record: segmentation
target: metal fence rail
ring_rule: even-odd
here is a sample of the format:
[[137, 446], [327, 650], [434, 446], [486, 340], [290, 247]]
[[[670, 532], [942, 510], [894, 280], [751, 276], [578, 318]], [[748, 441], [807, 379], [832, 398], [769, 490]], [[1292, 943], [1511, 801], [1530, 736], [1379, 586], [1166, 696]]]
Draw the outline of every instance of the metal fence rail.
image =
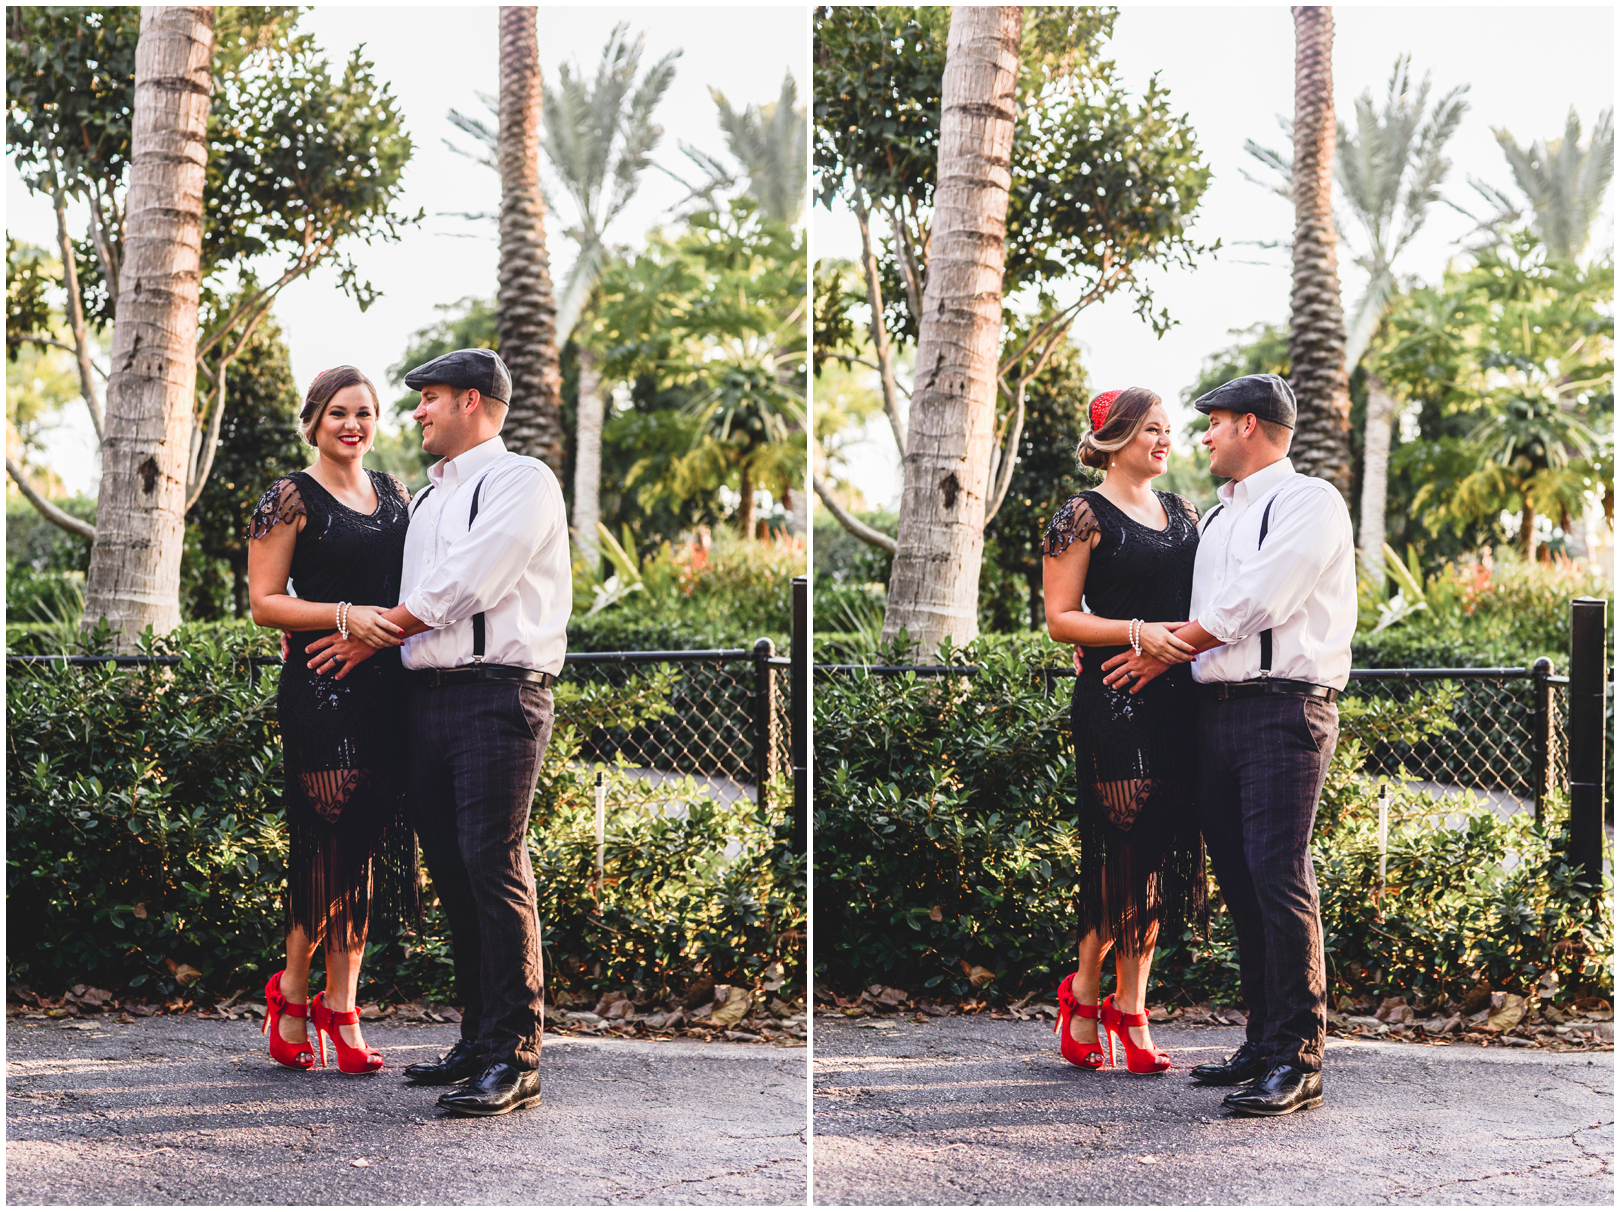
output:
[[[1579, 598], [1572, 602], [1572, 638], [1568, 665], [1584, 679], [1583, 718], [1572, 726], [1584, 736], [1579, 775], [1571, 770], [1571, 676], [1556, 675], [1548, 657], [1522, 668], [1353, 669], [1345, 693], [1366, 700], [1405, 702], [1438, 685], [1458, 692], [1449, 713], [1453, 727], [1413, 743], [1380, 741], [1373, 731], [1346, 721], [1342, 736], [1361, 736], [1369, 751], [1366, 769], [1372, 774], [1408, 777], [1444, 790], [1461, 789], [1510, 796], [1541, 819], [1551, 791], [1571, 794], [1572, 828], [1582, 834], [1580, 861], [1593, 868], [1606, 797], [1608, 817], [1613, 818], [1612, 788], [1603, 774], [1603, 755], [1613, 751], [1613, 671], [1607, 668], [1604, 602]], [[922, 677], [972, 676], [981, 671], [978, 666], [825, 664], [812, 667], [815, 675], [917, 676]], [[1075, 677], [1072, 667], [1031, 669], [1050, 695], [1061, 681]], [[1575, 811], [1576, 788], [1597, 806]]]
[[[792, 770], [793, 717], [791, 684], [795, 661], [775, 654], [771, 640], [761, 639], [753, 648], [568, 654], [558, 684], [584, 687], [594, 683], [622, 687], [659, 669], [673, 675], [666, 713], [632, 728], [595, 728], [583, 739], [581, 755], [586, 761], [624, 761], [633, 767], [669, 775], [692, 775], [728, 799], [750, 794], [764, 806], [772, 779]], [[8, 670], [35, 667], [116, 667], [178, 666], [187, 658], [181, 655], [7, 655]], [[280, 656], [252, 656], [237, 662], [255, 680], [261, 670], [284, 665]]]

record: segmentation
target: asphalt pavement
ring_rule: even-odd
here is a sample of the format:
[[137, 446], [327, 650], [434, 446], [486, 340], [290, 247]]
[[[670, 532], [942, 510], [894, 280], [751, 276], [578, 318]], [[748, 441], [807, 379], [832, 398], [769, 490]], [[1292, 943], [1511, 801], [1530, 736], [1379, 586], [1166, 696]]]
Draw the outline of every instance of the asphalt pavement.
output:
[[1324, 1071], [1326, 1105], [1273, 1120], [1231, 1116], [1220, 1107], [1225, 1090], [1194, 1087], [1186, 1076], [1190, 1066], [1225, 1056], [1241, 1042], [1241, 1029], [1155, 1025], [1154, 1037], [1176, 1063], [1163, 1077], [1138, 1077], [1119, 1070], [1086, 1072], [1061, 1061], [1050, 1022], [1016, 1022], [977, 1017], [839, 1020], [817, 1016], [814, 1029], [814, 1202], [826, 1205], [1369, 1205], [1376, 1204], [1613, 1205], [1614, 1054], [1328, 1040]]
[[485, 1205], [610, 1204], [803, 1205], [806, 1195], [805, 1050], [746, 1044], [546, 1037], [542, 1047], [542, 1105], [496, 1119], [443, 1117], [433, 1105], [439, 1090], [407, 1086], [398, 1074], [403, 1065], [444, 1052], [456, 1036], [453, 1025], [366, 1024], [367, 1039], [387, 1057], [388, 1066], [375, 1077], [285, 1070], [269, 1060], [256, 1022], [154, 1016], [124, 1026], [110, 1020], [10, 1021], [7, 1031], [6, 1199], [9, 1204], [348, 1204]]

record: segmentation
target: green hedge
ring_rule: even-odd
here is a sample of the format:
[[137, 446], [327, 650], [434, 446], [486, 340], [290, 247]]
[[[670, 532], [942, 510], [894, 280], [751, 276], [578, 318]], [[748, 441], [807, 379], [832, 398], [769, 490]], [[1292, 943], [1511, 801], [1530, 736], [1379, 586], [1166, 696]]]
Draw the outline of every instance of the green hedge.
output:
[[[200, 971], [187, 995], [222, 995], [263, 980], [279, 966], [286, 849], [280, 801], [281, 758], [274, 714], [277, 672], [247, 678], [242, 657], [270, 651], [270, 632], [196, 624], [146, 647], [151, 653], [184, 652], [175, 667], [61, 667], [11, 671], [7, 702], [7, 865], [10, 936], [8, 978], [48, 992], [77, 983], [173, 994], [186, 967]], [[592, 774], [578, 761], [579, 737], [596, 729], [634, 725], [664, 709], [668, 684], [654, 671], [625, 688], [559, 686], [558, 723], [537, 791], [530, 845], [542, 898], [546, 958], [554, 987], [579, 990], [637, 985], [650, 990], [681, 984], [700, 970], [719, 980], [748, 983], [777, 963], [791, 986], [803, 983], [803, 859], [788, 852], [782, 812], [717, 804], [689, 784], [648, 788], [617, 773], [610, 778], [606, 881], [595, 885]], [[444, 926], [435, 903], [430, 903], [423, 933], [372, 939], [365, 974], [380, 995], [448, 997], [451, 983]]]
[[[956, 662], [983, 666], [976, 678], [822, 676], [815, 695], [817, 979], [846, 991], [875, 982], [965, 996], [975, 991], [964, 974], [977, 965], [997, 975], [980, 994], [1048, 990], [1073, 967], [1074, 771], [1067, 721], [1067, 694], [1048, 694], [1029, 668], [1046, 660], [1038, 651], [1006, 643], [954, 653]], [[1345, 703], [1344, 734], [1324, 799], [1315, 850], [1334, 994], [1459, 992], [1481, 979], [1526, 989], [1546, 970], [1556, 971], [1565, 986], [1608, 992], [1612, 920], [1606, 893], [1597, 912], [1563, 860], [1564, 840], [1556, 824], [1540, 829], [1521, 816], [1509, 822], [1403, 790], [1398, 796], [1390, 852], [1391, 889], [1376, 914], [1369, 903], [1376, 866], [1373, 788], [1361, 771], [1369, 746], [1444, 728], [1444, 703], [1428, 696], [1405, 708]], [[1154, 969], [1158, 996], [1235, 999], [1238, 973], [1229, 920], [1216, 903], [1207, 937], [1190, 927], [1180, 940], [1164, 940]]]

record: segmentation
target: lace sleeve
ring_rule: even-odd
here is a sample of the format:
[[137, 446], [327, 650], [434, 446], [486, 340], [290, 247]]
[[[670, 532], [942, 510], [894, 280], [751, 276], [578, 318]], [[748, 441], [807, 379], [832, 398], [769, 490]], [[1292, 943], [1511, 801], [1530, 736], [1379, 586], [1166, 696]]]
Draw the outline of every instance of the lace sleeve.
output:
[[306, 512], [296, 484], [290, 477], [282, 477], [271, 484], [260, 499], [251, 516], [248, 531], [248, 538], [254, 540], [263, 538], [278, 524], [291, 525]]
[[1088, 541], [1099, 532], [1099, 526], [1089, 504], [1083, 496], [1078, 495], [1069, 499], [1054, 516], [1046, 531], [1041, 548], [1043, 556], [1060, 557], [1075, 541]]
[[411, 494], [403, 481], [390, 473], [388, 478], [403, 503], [408, 506], [411, 500]]
[[1196, 529], [1201, 516], [1196, 506], [1187, 498], [1178, 494], [1171, 494], [1174, 498], [1183, 507], [1190, 522]]

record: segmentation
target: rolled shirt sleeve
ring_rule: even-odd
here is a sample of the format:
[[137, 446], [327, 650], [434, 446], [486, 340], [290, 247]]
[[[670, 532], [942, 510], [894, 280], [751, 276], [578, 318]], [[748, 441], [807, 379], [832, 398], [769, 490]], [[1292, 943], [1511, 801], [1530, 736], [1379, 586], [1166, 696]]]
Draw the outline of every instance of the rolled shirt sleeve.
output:
[[1199, 613], [1198, 621], [1205, 631], [1230, 645], [1269, 628], [1275, 628], [1298, 613], [1315, 590], [1324, 570], [1354, 544], [1348, 512], [1339, 494], [1326, 482], [1301, 476], [1299, 486], [1279, 491], [1263, 545], [1242, 559], [1241, 573], [1219, 588], [1214, 597]]
[[404, 604], [411, 614], [433, 629], [441, 628], [488, 610], [512, 592], [538, 550], [550, 538], [565, 515], [555, 482], [533, 467], [517, 462], [490, 472], [480, 494], [478, 514], [473, 526], [449, 539], [444, 556], [434, 563], [420, 584], [406, 596]]

